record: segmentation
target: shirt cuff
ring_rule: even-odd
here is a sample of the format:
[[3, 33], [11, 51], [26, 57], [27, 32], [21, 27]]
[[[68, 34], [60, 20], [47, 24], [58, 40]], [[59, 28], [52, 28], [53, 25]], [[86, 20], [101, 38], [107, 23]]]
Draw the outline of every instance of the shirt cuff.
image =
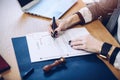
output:
[[85, 21], [85, 23], [87, 23], [91, 21], [92, 21], [92, 14], [90, 10], [86, 7], [83, 8], [79, 10], [79, 11], [83, 17]]
[[120, 50], [116, 57], [114, 64], [114, 67], [120, 70]]

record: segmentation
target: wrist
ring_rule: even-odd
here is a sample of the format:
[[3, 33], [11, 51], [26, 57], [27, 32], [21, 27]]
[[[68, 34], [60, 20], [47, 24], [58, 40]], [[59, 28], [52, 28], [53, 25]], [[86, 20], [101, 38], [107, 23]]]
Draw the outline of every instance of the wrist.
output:
[[107, 57], [110, 50], [111, 50], [112, 46], [111, 44], [104, 42], [102, 46], [100, 54]]
[[74, 25], [81, 21], [77, 14], [74, 14], [70, 16], [67, 20], [67, 22], [69, 23], [69, 27], [70, 26]]
[[[82, 16], [79, 12], [78, 12], [74, 14], [65, 19], [66, 23], [67, 21], [68, 26], [65, 27], [66, 29], [76, 24], [81, 24], [81, 25], [85, 23], [85, 22]], [[82, 19], [82, 20], [81, 21], [81, 19]]]

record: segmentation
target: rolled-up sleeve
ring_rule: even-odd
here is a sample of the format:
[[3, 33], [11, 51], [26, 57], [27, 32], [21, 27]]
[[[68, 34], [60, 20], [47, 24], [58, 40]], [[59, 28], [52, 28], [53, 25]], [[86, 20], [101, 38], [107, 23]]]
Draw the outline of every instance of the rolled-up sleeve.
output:
[[114, 68], [115, 67], [120, 70], [120, 50], [116, 57], [114, 64]]
[[113, 11], [117, 6], [117, 1], [119, 0], [99, 0], [99, 2], [95, 2], [90, 4], [85, 7], [84, 7], [81, 9], [79, 11], [83, 18], [85, 22], [86, 23], [90, 22], [94, 20], [98, 19], [98, 17], [103, 16], [103, 17], [107, 15], [108, 13], [112, 13]]
[[86, 7], [83, 8], [79, 10], [79, 11], [83, 17], [83, 18], [86, 24], [87, 23], [89, 22], [92, 21], [92, 14], [90, 10]]

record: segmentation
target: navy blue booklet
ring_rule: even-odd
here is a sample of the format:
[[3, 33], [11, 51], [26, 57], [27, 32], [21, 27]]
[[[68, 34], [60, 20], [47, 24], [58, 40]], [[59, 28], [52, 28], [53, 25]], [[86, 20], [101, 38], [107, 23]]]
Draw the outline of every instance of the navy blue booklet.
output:
[[43, 70], [43, 68], [45, 65], [53, 63], [55, 60], [55, 59], [44, 61], [32, 63], [31, 64], [30, 57], [27, 44], [26, 37], [20, 37], [16, 38], [12, 38], [12, 41], [16, 57], [20, 73], [20, 74], [23, 79], [24, 74], [32, 68], [35, 70], [33, 71], [25, 78], [22, 80], [117, 80], [117, 79], [107, 66], [94, 54], [87, 55], [74, 57], [66, 58], [66, 63], [53, 69], [47, 73], [46, 74]]

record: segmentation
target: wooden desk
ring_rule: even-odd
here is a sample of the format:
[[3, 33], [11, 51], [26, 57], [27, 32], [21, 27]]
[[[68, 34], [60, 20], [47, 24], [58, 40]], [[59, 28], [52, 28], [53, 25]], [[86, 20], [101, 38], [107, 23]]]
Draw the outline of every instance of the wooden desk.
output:
[[[11, 38], [14, 37], [23, 36], [29, 33], [44, 31], [48, 31], [47, 30], [49, 26], [49, 21], [51, 20], [44, 18], [35, 16], [27, 14], [24, 14], [21, 10], [19, 4], [18, 5], [17, 0], [9, 0], [11, 1], [5, 0], [1, 0], [0, 3], [0, 28], [0, 53], [6, 61], [10, 64], [11, 68], [11, 70], [6, 72], [2, 74], [4, 76], [5, 80], [21, 80], [18, 67], [17, 64], [14, 50], [12, 45]], [[119, 46], [117, 42], [115, 40], [107, 31], [99, 21], [95, 21], [91, 23], [86, 25], [85, 26], [92, 35], [99, 39], [103, 41], [106, 41], [111, 43], [117, 46]], [[86, 6], [80, 1], [82, 0], [78, 0], [78, 3], [67, 12], [63, 17], [65, 17], [72, 14], [78, 10], [83, 6]], [[104, 61], [110, 68], [116, 76], [120, 80], [120, 75], [119, 71], [118, 71], [106, 61]], [[80, 27], [80, 25], [77, 25], [77, 27]]]

